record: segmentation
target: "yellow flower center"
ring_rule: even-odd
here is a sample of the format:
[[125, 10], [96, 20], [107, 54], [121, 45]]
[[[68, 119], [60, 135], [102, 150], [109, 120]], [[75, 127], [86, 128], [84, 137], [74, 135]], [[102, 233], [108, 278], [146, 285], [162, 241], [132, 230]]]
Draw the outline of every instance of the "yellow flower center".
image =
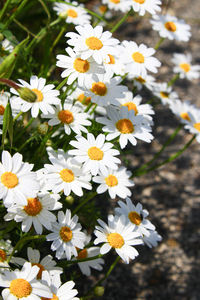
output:
[[160, 94], [162, 98], [168, 98], [169, 97], [169, 93], [167, 92], [165, 92], [161, 91]]
[[137, 3], [142, 4], [146, 1], [144, 0], [132, 0]]
[[75, 177], [73, 172], [69, 169], [64, 169], [60, 171], [60, 176], [62, 180], [66, 182], [70, 182], [74, 181], [74, 177]]
[[78, 259], [82, 259], [87, 258], [88, 254], [87, 249], [84, 249], [78, 252], [77, 260]]
[[28, 203], [25, 207], [24, 205], [24, 211], [30, 216], [35, 216], [39, 214], [42, 209], [42, 205], [40, 201], [39, 202], [38, 198], [29, 198], [27, 199]]
[[132, 133], [134, 131], [134, 127], [132, 123], [129, 119], [120, 119], [118, 122], [117, 120], [116, 127], [121, 133], [126, 134]]
[[2, 249], [0, 249], [0, 262], [2, 262], [6, 261], [7, 256], [5, 251]]
[[143, 84], [147, 81], [144, 79], [143, 79], [140, 75], [139, 77], [135, 77], [134, 79], [142, 84]]
[[138, 63], [144, 63], [144, 58], [143, 54], [142, 54], [139, 52], [134, 52], [132, 55], [133, 60]]
[[109, 175], [109, 176], [105, 178], [105, 180], [106, 184], [110, 187], [116, 186], [118, 184], [118, 180], [117, 180], [116, 176], [112, 175]]
[[58, 118], [62, 123], [69, 124], [73, 122], [74, 118], [72, 113], [68, 110], [61, 110], [58, 114]]
[[10, 286], [10, 293], [14, 295], [15, 297], [20, 298], [26, 297], [30, 295], [32, 291], [32, 288], [30, 284], [27, 280], [20, 278], [19, 278], [11, 281]]
[[168, 31], [175, 32], [176, 30], [176, 26], [174, 22], [166, 22], [164, 26], [165, 26], [165, 27]]
[[179, 67], [185, 71], [183, 72], [187, 72], [186, 73], [190, 71], [190, 65], [187, 63], [182, 63], [178, 66], [181, 66]]
[[0, 115], [4, 115], [5, 107], [2, 105], [0, 105]]
[[195, 123], [194, 126], [195, 129], [200, 132], [200, 123]]
[[111, 247], [114, 248], [121, 248], [124, 244], [124, 240], [122, 236], [118, 233], [111, 233], [107, 235], [107, 240]]
[[8, 188], [13, 188], [18, 185], [19, 181], [18, 182], [18, 177], [16, 176], [17, 175], [11, 172], [6, 172], [1, 175], [1, 180], [2, 184]]
[[69, 17], [76, 18], [78, 15], [76, 11], [72, 9], [68, 9], [67, 12], [67, 14]]
[[185, 120], [190, 121], [191, 120], [187, 112], [184, 112], [180, 114], [181, 118]]
[[36, 89], [32, 89], [32, 91], [36, 94], [37, 98], [35, 102], [41, 102], [43, 99], [43, 94], [40, 90]]
[[100, 96], [104, 96], [107, 92], [107, 88], [105, 84], [102, 82], [96, 82], [92, 84], [92, 86], [91, 91], [95, 94]]
[[101, 13], [105, 13], [107, 10], [107, 6], [105, 5], [101, 5], [100, 7], [99, 5], [99, 10]]
[[75, 70], [81, 73], [84, 73], [88, 71], [90, 66], [89, 62], [86, 60], [84, 60], [80, 58], [76, 58], [73, 65]]
[[115, 59], [113, 55], [109, 54], [108, 55], [110, 59], [109, 63], [107, 64], [115, 64]]
[[138, 226], [142, 222], [142, 218], [141, 217], [137, 212], [133, 211], [128, 214], [128, 218], [129, 218], [131, 222]]
[[103, 46], [103, 42], [102, 44], [101, 40], [96, 37], [90, 37], [86, 39], [86, 45], [90, 48], [88, 49], [95, 50], [100, 50]]
[[104, 155], [104, 152], [100, 149], [96, 147], [92, 147], [88, 149], [88, 155], [91, 160], [102, 160]]
[[72, 239], [73, 235], [72, 231], [71, 231], [70, 227], [64, 226], [62, 227], [61, 228], [59, 233], [61, 238], [64, 242], [68, 242]]
[[41, 300], [59, 300], [59, 298], [54, 294], [53, 293], [53, 298], [49, 298], [41, 297]]
[[115, 4], [121, 3], [120, 2], [120, 0], [111, 0], [109, 1]]
[[42, 275], [42, 273], [45, 269], [44, 266], [38, 263], [32, 263], [32, 266], [36, 265], [36, 267], [37, 265], [40, 269], [37, 275], [37, 279], [41, 279]]
[[83, 94], [85, 93], [83, 93], [79, 95], [77, 99], [79, 101], [83, 104], [88, 105], [91, 101], [91, 97], [87, 97]]
[[132, 102], [128, 102], [122, 105], [125, 106], [128, 108], [128, 111], [133, 110], [135, 111], [135, 115], [139, 114], [138, 113], [138, 111], [136, 105]]

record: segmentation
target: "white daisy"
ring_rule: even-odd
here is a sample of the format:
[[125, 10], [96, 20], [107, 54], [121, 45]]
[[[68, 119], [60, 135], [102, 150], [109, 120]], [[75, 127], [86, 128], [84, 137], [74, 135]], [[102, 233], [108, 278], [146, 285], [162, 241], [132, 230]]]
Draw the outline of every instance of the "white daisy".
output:
[[179, 98], [177, 93], [173, 91], [172, 92], [172, 88], [170, 85], [169, 87], [167, 83], [155, 83], [152, 91], [154, 95], [160, 99], [163, 105], [169, 104], [174, 101], [179, 99], [177, 98]]
[[22, 160], [22, 155], [16, 152], [12, 158], [8, 151], [2, 151], [2, 163], [0, 163], [0, 199], [3, 199], [3, 202], [6, 208], [16, 203], [20, 205], [27, 205], [27, 197], [35, 197], [39, 189], [39, 184], [36, 178], [36, 173], [32, 172], [33, 164], [25, 163]]
[[89, 131], [83, 126], [89, 126], [92, 124], [91, 123], [88, 119], [87, 121], [88, 115], [87, 113], [83, 113], [81, 109], [76, 105], [72, 105], [74, 104], [70, 101], [67, 102], [67, 98], [62, 109], [61, 103], [58, 107], [56, 105], [55, 111], [46, 115], [42, 114], [41, 118], [45, 118], [50, 119], [47, 123], [51, 126], [54, 126], [59, 124], [63, 124], [64, 125], [64, 129], [66, 134], [69, 135], [71, 134], [71, 131], [73, 131], [77, 134], [81, 135], [82, 131], [86, 133]]
[[66, 196], [70, 195], [71, 192], [79, 196], [83, 196], [83, 192], [82, 187], [91, 191], [92, 187], [90, 183], [89, 183], [91, 179], [91, 175], [87, 172], [84, 171], [79, 163], [75, 161], [60, 149], [58, 149], [59, 153], [57, 158], [55, 157], [49, 156], [49, 160], [50, 160], [52, 164], [45, 164], [46, 174], [47, 183], [48, 189], [56, 193], [63, 191]]
[[148, 104], [141, 104], [142, 98], [140, 95], [135, 95], [137, 96], [133, 97], [133, 94], [129, 91], [125, 93], [125, 97], [122, 99], [117, 100], [119, 101], [120, 106], [124, 106], [128, 108], [128, 111], [133, 110], [135, 113], [135, 115], [142, 115], [144, 118], [144, 124], [148, 124], [152, 125], [153, 124], [151, 115], [155, 114], [155, 113], [152, 106]]
[[162, 238], [155, 229], [154, 231], [150, 231], [150, 235], [148, 236], [144, 236], [142, 237], [144, 244], [146, 244], [149, 248], [156, 247], [158, 245], [158, 241], [159, 243], [162, 239]]
[[129, 79], [133, 79], [133, 83], [134, 85], [137, 89], [139, 91], [141, 90], [143, 86], [144, 86], [151, 91], [152, 91], [153, 87], [155, 83], [155, 79], [154, 77], [150, 75], [146, 75], [146, 77], [144, 78], [140, 77], [142, 76], [137, 76], [133, 78], [133, 77], [128, 74], [127, 78]]
[[118, 216], [108, 215], [108, 225], [100, 219], [97, 220], [100, 225], [95, 227], [96, 229], [93, 233], [98, 237], [94, 240], [94, 244], [104, 243], [100, 250], [100, 254], [105, 254], [114, 248], [118, 255], [128, 264], [130, 259], [133, 259], [140, 254], [138, 252], [133, 246], [143, 244], [143, 242], [138, 232], [133, 232], [133, 224], [129, 224], [125, 225], [125, 216]]
[[8, 39], [4, 39], [4, 40], [0, 42], [1, 48], [1, 50], [5, 51], [12, 52], [14, 48], [10, 41]]
[[109, 132], [106, 138], [109, 141], [119, 137], [119, 142], [122, 149], [126, 147], [129, 140], [134, 147], [137, 143], [136, 139], [140, 139], [146, 142], [150, 143], [153, 138], [151, 133], [151, 128], [149, 124], [145, 124], [144, 116], [140, 115], [135, 115], [135, 111], [133, 110], [128, 111], [128, 107], [122, 106], [119, 110], [114, 108], [107, 108], [107, 114], [108, 118], [102, 117], [96, 118], [96, 121], [100, 123], [106, 125], [101, 129], [105, 132]]
[[200, 109], [194, 109], [189, 112], [188, 113], [190, 119], [188, 123], [183, 127], [191, 132], [189, 133], [196, 134], [196, 139], [199, 144], [200, 142]]
[[59, 91], [54, 89], [54, 85], [52, 84], [45, 85], [46, 83], [46, 79], [42, 78], [38, 78], [37, 76], [31, 76], [30, 80], [30, 84], [23, 80], [19, 79], [20, 85], [18, 86], [25, 87], [26, 87], [30, 89], [36, 94], [37, 98], [35, 102], [33, 103], [25, 101], [24, 100], [20, 98], [17, 91], [12, 88], [11, 87], [11, 92], [16, 95], [19, 96], [14, 99], [17, 101], [21, 104], [21, 110], [24, 112], [28, 112], [26, 111], [31, 110], [31, 114], [35, 119], [38, 115], [40, 110], [44, 113], [42, 114], [54, 113], [54, 109], [53, 105], [57, 105], [60, 104], [60, 99], [58, 98], [59, 94]]
[[79, 298], [73, 296], [76, 296], [78, 292], [75, 288], [74, 290], [73, 288], [75, 284], [73, 281], [69, 281], [65, 283], [62, 285], [60, 278], [60, 275], [56, 274], [57, 275], [51, 276], [47, 273], [49, 272], [44, 271], [42, 275], [42, 282], [47, 285], [50, 289], [53, 295], [53, 300], [59, 299], [60, 300], [79, 300]]
[[107, 189], [111, 198], [113, 199], [117, 196], [121, 197], [122, 198], [126, 198], [127, 196], [131, 196], [132, 193], [128, 187], [130, 187], [134, 186], [134, 182], [130, 178], [132, 174], [125, 167], [121, 167], [117, 170], [107, 169], [103, 172], [100, 173], [100, 175], [93, 177], [93, 181], [100, 184], [97, 189], [97, 193], [99, 194], [104, 193]]
[[141, 236], [149, 236], [151, 230], [155, 230], [155, 226], [148, 220], [146, 218], [149, 214], [147, 210], [143, 209], [141, 204], [139, 202], [136, 206], [132, 203], [130, 198], [126, 198], [126, 203], [119, 201], [118, 202], [119, 207], [115, 209], [115, 213], [119, 215], [124, 215], [129, 223], [131, 222], [134, 226], [134, 230], [140, 233]]
[[78, 32], [78, 34], [73, 32], [70, 32], [65, 35], [70, 38], [67, 42], [69, 45], [74, 46], [74, 51], [80, 53], [83, 60], [87, 60], [88, 58], [92, 56], [97, 63], [101, 64], [105, 58], [109, 61], [109, 57], [108, 54], [114, 55], [116, 53], [115, 46], [120, 42], [116, 39], [112, 38], [112, 33], [108, 31], [103, 32], [103, 27], [101, 26], [97, 26], [94, 28], [89, 24], [87, 24], [83, 26], [77, 26], [75, 27]]
[[73, 4], [71, 5], [67, 5], [68, 1], [65, 2], [67, 3], [63, 3], [55, 2], [53, 8], [57, 13], [58, 16], [64, 19], [66, 23], [72, 23], [75, 25], [83, 25], [89, 23], [90, 23], [91, 16], [90, 16], [84, 8], [83, 4], [81, 4], [75, 1], [74, 1], [69, 4]]
[[175, 16], [167, 15], [154, 15], [152, 20], [150, 21], [154, 30], [159, 31], [160, 36], [164, 38], [167, 38], [171, 40], [185, 41], [186, 42], [190, 39], [191, 33], [190, 31], [191, 27], [187, 24], [185, 24], [185, 21], [181, 19], [177, 19]]
[[[0, 240], [0, 273], [4, 273], [4, 270], [10, 267], [9, 266], [9, 265], [7, 261], [9, 257], [13, 250], [13, 248], [11, 244], [11, 241], [9, 240], [2, 240], [4, 239]], [[14, 263], [13, 258], [13, 256], [10, 261], [12, 263]]]
[[56, 257], [60, 260], [65, 252], [66, 260], [70, 260], [72, 255], [77, 256], [78, 254], [76, 248], [83, 249], [84, 247], [85, 234], [81, 231], [81, 226], [78, 222], [78, 217], [79, 216], [75, 215], [71, 218], [71, 211], [67, 209], [65, 215], [62, 210], [58, 212], [58, 224], [56, 221], [53, 225], [53, 233], [48, 234], [46, 237], [47, 241], [53, 241], [51, 248], [52, 251], [56, 251]]
[[185, 54], [187, 55], [176, 53], [174, 54], [173, 55], [172, 61], [175, 65], [175, 66], [173, 70], [175, 73], [179, 73], [180, 78], [186, 78], [189, 80], [198, 79], [200, 76], [200, 65], [191, 65], [192, 57], [190, 53]]
[[169, 107], [176, 116], [180, 119], [181, 123], [187, 124], [191, 122], [190, 113], [194, 110], [196, 110], [196, 107], [188, 101], [185, 101], [183, 102], [179, 100], [174, 100], [176, 101], [170, 101], [169, 106]]
[[23, 266], [22, 270], [17, 270], [11, 271], [5, 269], [4, 274], [0, 274], [0, 286], [5, 288], [2, 292], [2, 296], [5, 300], [9, 299], [16, 300], [20, 299], [24, 300], [25, 299], [27, 300], [40, 299], [40, 297], [47, 298], [52, 298], [53, 295], [50, 290], [48, 286], [36, 280], [37, 275], [39, 271], [39, 267], [30, 265], [32, 264], [27, 262]]
[[92, 175], [96, 175], [100, 171], [105, 171], [107, 166], [115, 170], [119, 167], [116, 165], [120, 163], [120, 159], [116, 158], [115, 156], [120, 154], [118, 150], [113, 149], [113, 143], [105, 143], [105, 137], [103, 134], [99, 134], [96, 139], [92, 133], [87, 133], [87, 139], [83, 137], [79, 136], [76, 137], [77, 141], [71, 141], [70, 144], [77, 149], [70, 150], [67, 152], [71, 155], [74, 155], [74, 159], [80, 163], [83, 163], [82, 169], [84, 173], [90, 171]]
[[4, 121], [3, 120], [4, 113], [9, 100], [10, 100], [11, 107], [12, 111], [12, 114], [13, 118], [17, 116], [16, 115], [20, 112], [20, 106], [16, 101], [12, 101], [15, 99], [9, 97], [11, 96], [10, 93], [6, 92], [5, 93], [2, 89], [2, 91], [0, 91], [0, 122]]
[[159, 0], [128, 0], [127, 6], [128, 5], [130, 5], [130, 8], [131, 6], [136, 13], [137, 11], [140, 16], [144, 16], [144, 15], [146, 11], [153, 15], [160, 11], [161, 11], [161, 7], [159, 6], [163, 3]]
[[[91, 275], [91, 270], [90, 268], [100, 271], [103, 269], [102, 264], [104, 264], [104, 259], [100, 258], [98, 258], [96, 259], [87, 261], [79, 262], [78, 265], [81, 271], [84, 275], [89, 276]], [[78, 255], [75, 259], [79, 260], [96, 256], [100, 254], [100, 248], [98, 247], [85, 247], [85, 248], [79, 251], [78, 250]], [[86, 240], [85, 238], [84, 244], [85, 246], [90, 242], [91, 238], [90, 236], [86, 235]]]
[[103, 63], [105, 71], [111, 79], [111, 76], [112, 78], [114, 74], [122, 76], [125, 75], [125, 67], [122, 61], [121, 60], [121, 48], [120, 46], [116, 46], [115, 48], [117, 51], [118, 52], [114, 55], [108, 54], [109, 58], [109, 60], [107, 59], [104, 60]]
[[108, 73], [96, 76], [96, 80], [94, 82], [94, 79], [91, 85], [88, 81], [88, 83], [86, 86], [88, 90], [85, 91], [85, 95], [91, 97], [91, 102], [94, 103], [98, 104], [100, 106], [107, 106], [111, 104], [116, 105], [117, 105], [117, 99], [123, 98], [125, 92], [128, 90], [126, 86], [120, 85], [119, 85], [122, 80], [123, 79], [119, 76], [115, 76], [117, 77], [110, 78], [109, 73]]
[[68, 77], [67, 84], [69, 84], [70, 85], [73, 81], [77, 79], [80, 86], [83, 86], [85, 82], [92, 82], [92, 80], [94, 76], [94, 74], [100, 74], [104, 73], [104, 69], [99, 65], [96, 63], [92, 57], [84, 60], [80, 57], [80, 54], [76, 53], [69, 47], [65, 49], [68, 55], [69, 56], [63, 55], [57, 55], [57, 61], [56, 66], [66, 69], [60, 74], [62, 78]]
[[62, 204], [57, 200], [61, 197], [57, 194], [53, 194], [45, 193], [47, 194], [38, 193], [37, 197], [34, 198], [30, 197], [27, 198], [27, 205], [23, 205], [17, 204], [12, 206], [8, 208], [7, 213], [4, 218], [7, 222], [13, 219], [17, 222], [23, 222], [21, 227], [23, 232], [28, 232], [33, 224], [34, 227], [37, 234], [42, 234], [43, 226], [49, 230], [52, 228], [52, 223], [56, 221], [56, 218], [54, 214], [49, 211], [56, 210], [62, 208]]
[[[28, 260], [32, 265], [33, 266], [35, 265], [39, 267], [39, 271], [37, 275], [37, 279], [41, 279], [42, 277], [42, 275], [45, 270], [48, 271], [51, 276], [55, 274], [60, 274], [63, 272], [62, 268], [58, 267], [56, 267], [56, 261], [54, 261], [52, 256], [50, 255], [46, 255], [40, 262], [40, 252], [39, 250], [28, 247], [27, 250], [27, 254]], [[27, 261], [23, 258], [21, 258], [15, 257], [14, 260], [17, 264], [22, 265]]]
[[129, 76], [133, 76], [134, 77], [138, 76], [145, 77], [147, 74], [147, 70], [148, 70], [154, 73], [157, 73], [157, 68], [161, 66], [161, 65], [160, 61], [156, 58], [151, 56], [156, 53], [154, 52], [156, 51], [152, 48], [147, 48], [147, 46], [143, 44], [141, 44], [138, 46], [135, 42], [131, 41], [126, 41], [126, 40], [122, 42], [123, 50], [122, 55], [121, 53], [122, 59], [122, 61], [125, 65], [125, 72], [129, 73]]
[[131, 7], [130, 3], [126, 0], [102, 0], [102, 3], [107, 5], [109, 9], [114, 9], [112, 10], [120, 11], [124, 13], [128, 12], [130, 9], [130, 5]]

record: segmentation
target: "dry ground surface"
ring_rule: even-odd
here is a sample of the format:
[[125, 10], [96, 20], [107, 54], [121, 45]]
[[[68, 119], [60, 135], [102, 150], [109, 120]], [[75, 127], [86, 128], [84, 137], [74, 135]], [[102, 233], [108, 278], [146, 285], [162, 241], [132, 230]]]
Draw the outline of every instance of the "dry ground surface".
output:
[[[200, 145], [195, 141], [189, 149], [178, 159], [146, 175], [134, 178], [135, 186], [132, 190], [132, 198], [136, 203], [140, 201], [149, 211], [151, 220], [157, 227], [158, 232], [162, 235], [163, 239], [157, 248], [152, 249], [139, 247], [140, 256], [128, 265], [121, 262], [114, 270], [105, 283], [105, 288], [104, 300], [120, 300], [124, 299], [133, 300], [147, 299], [178, 300], [195, 300], [200, 299], [200, 286], [199, 282], [200, 274], [200, 243], [199, 239], [200, 229], [200, 205], [200, 154]], [[173, 76], [171, 60], [173, 52], [191, 52], [193, 56], [193, 64], [200, 64], [199, 46], [200, 42], [200, 1], [192, 0], [183, 0], [181, 1], [170, 1], [168, 12], [184, 19], [192, 28], [192, 39], [187, 43], [171, 42], [167, 40], [162, 44], [156, 56], [163, 62], [159, 74], [159, 81], [167, 81]], [[148, 161], [179, 124], [177, 120], [167, 108], [159, 105], [156, 109], [154, 132], [155, 139], [151, 145], [139, 143], [137, 147], [131, 148], [133, 153], [128, 155], [128, 168], [133, 169]], [[128, 19], [128, 24], [122, 25], [115, 35], [121, 40], [125, 39], [147, 44], [148, 46], [153, 47], [159, 39], [157, 32], [153, 32], [149, 23], [150, 15], [142, 19], [132, 17]], [[190, 82], [185, 80], [178, 80], [173, 87], [179, 95], [181, 100], [188, 100], [200, 107], [200, 90], [199, 81]], [[192, 137], [186, 130], [181, 130], [180, 134], [162, 155], [161, 161], [177, 151], [181, 147]], [[109, 212], [113, 212], [117, 199], [111, 202], [109, 207], [102, 197], [103, 208], [105, 215]], [[109, 264], [114, 258], [112, 254], [106, 259]], [[97, 278], [95, 276], [88, 279], [93, 281]], [[105, 213], [105, 207], [107, 207], [107, 212]]]

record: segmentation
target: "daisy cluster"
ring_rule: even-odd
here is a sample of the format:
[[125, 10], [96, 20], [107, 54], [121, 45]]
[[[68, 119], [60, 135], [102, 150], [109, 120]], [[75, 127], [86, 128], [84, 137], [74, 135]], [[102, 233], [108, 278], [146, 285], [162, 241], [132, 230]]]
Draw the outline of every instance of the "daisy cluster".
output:
[[[0, 285], [3, 299], [8, 300], [26, 299], [31, 300], [47, 299], [64, 300], [74, 300], [78, 299], [74, 280], [66, 281], [66, 266], [76, 263], [83, 275], [90, 276], [93, 269], [102, 271], [104, 263], [103, 256], [112, 250], [127, 264], [139, 255], [139, 245], [146, 245], [151, 248], [157, 246], [162, 239], [155, 227], [148, 218], [149, 213], [141, 203], [133, 203], [131, 199], [134, 184], [133, 175], [123, 164], [121, 158], [126, 148], [145, 142], [150, 144], [154, 138], [152, 133], [154, 124], [153, 117], [155, 113], [153, 105], [144, 100], [139, 92], [143, 89], [148, 90], [154, 99], [169, 107], [188, 131], [194, 134], [200, 144], [200, 109], [187, 101], [183, 102], [168, 82], [157, 82], [153, 74], [157, 74], [161, 63], [156, 57], [157, 53], [154, 48], [128, 40], [119, 41], [112, 33], [99, 24], [94, 25], [92, 16], [82, 3], [63, 1], [54, 3], [53, 9], [59, 20], [71, 24], [69, 28], [75, 30], [65, 33], [66, 48], [57, 55], [55, 65], [63, 81], [57, 86], [39, 75], [31, 75], [30, 78], [21, 79], [8, 91], [2, 90], [0, 94], [0, 134], [10, 127], [6, 125], [9, 106], [14, 124], [14, 144], [10, 148], [14, 154], [9, 151], [8, 141], [1, 155], [0, 170], [0, 197], [4, 221], [8, 223], [8, 233], [15, 229], [21, 239], [18, 244], [15, 237], [10, 235], [8, 239], [0, 240]], [[191, 35], [189, 25], [173, 16], [156, 14], [161, 11], [161, 0], [102, 0], [101, 13], [107, 20], [118, 12], [125, 13], [133, 12], [142, 17], [146, 12], [152, 14], [151, 27], [160, 33], [161, 41], [167, 39], [187, 42]], [[117, 203], [107, 222], [99, 218], [94, 226], [86, 223], [82, 215], [78, 213], [91, 198], [98, 201], [103, 193]], [[175, 53], [172, 59], [175, 76], [180, 79], [195, 80], [200, 77], [200, 66], [192, 64], [192, 58], [190, 54]], [[2, 61], [13, 49], [13, 45], [5, 38], [1, 43], [0, 54]], [[20, 246], [23, 242], [32, 242], [25, 252]], [[29, 142], [35, 152], [27, 155]], [[24, 144], [15, 146], [15, 140], [25, 140]], [[53, 256], [44, 254], [45, 250], [55, 255], [55, 261]], [[45, 244], [39, 243], [37, 239], [45, 240]], [[39, 149], [30, 143], [35, 141]], [[74, 210], [69, 209], [71, 200]], [[28, 156], [31, 163], [25, 161]]]

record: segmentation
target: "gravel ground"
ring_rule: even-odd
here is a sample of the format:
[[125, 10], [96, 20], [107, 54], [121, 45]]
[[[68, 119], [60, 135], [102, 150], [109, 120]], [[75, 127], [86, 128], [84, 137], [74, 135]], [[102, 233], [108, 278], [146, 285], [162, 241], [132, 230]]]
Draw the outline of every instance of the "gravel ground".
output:
[[[199, 283], [200, 273], [199, 263], [200, 259], [199, 245], [200, 221], [199, 215], [200, 209], [200, 171], [199, 167], [200, 161], [199, 151], [200, 146], [195, 140], [191, 147], [179, 158], [155, 171], [134, 179], [135, 183], [132, 198], [136, 203], [140, 201], [149, 212], [151, 221], [156, 225], [158, 231], [163, 239], [157, 248], [151, 249], [144, 247], [139, 249], [140, 254], [138, 258], [128, 265], [120, 262], [111, 274], [105, 283], [105, 288], [104, 300], [135, 299], [167, 299], [195, 300], [200, 299], [200, 287]], [[173, 52], [192, 52], [194, 65], [200, 63], [199, 49], [200, 41], [200, 20], [199, 16], [200, 8], [200, 2], [193, 0], [184, 0], [180, 1], [170, 1], [168, 12], [184, 19], [192, 28], [192, 37], [189, 43], [164, 41], [157, 54], [162, 63], [159, 74], [159, 81], [167, 81], [173, 77], [171, 59]], [[159, 105], [156, 111], [154, 131], [155, 140], [150, 145], [143, 143], [132, 149], [132, 154], [127, 156], [129, 169], [141, 166], [141, 164], [149, 160], [178, 125], [178, 122], [169, 110]], [[130, 17], [127, 24], [121, 26], [116, 35], [121, 41], [124, 39], [133, 40], [139, 43], [143, 42], [149, 46], [153, 47], [159, 39], [157, 32], [152, 32], [149, 20], [149, 15], [141, 20]], [[182, 100], [188, 100], [200, 107], [200, 89], [198, 80], [191, 82], [184, 80], [178, 80], [173, 87]], [[162, 155], [161, 161], [181, 148], [192, 136], [182, 129], [180, 134]], [[117, 199], [110, 203], [109, 212], [113, 212]], [[110, 264], [115, 258], [111, 255], [106, 259]], [[96, 280], [94, 275], [90, 280]]]

